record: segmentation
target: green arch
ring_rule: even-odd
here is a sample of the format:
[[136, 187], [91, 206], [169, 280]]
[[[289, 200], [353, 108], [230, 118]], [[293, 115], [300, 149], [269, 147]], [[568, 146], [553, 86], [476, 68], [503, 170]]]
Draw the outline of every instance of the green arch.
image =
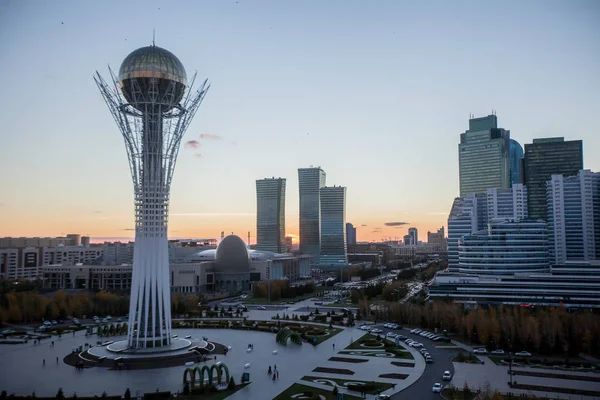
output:
[[[208, 384], [211, 385], [213, 384], [213, 374], [216, 370], [217, 385], [221, 383], [223, 372], [225, 372], [225, 376], [226, 378], [225, 383], [229, 382], [230, 377], [229, 368], [223, 363], [218, 364], [214, 364], [210, 366], [205, 365], [201, 367], [187, 368], [184, 370], [183, 379], [183, 384], [185, 385], [189, 383], [190, 387], [194, 387], [198, 380], [198, 384], [201, 388], [204, 387], [205, 376], [209, 377], [208, 378]], [[198, 376], [196, 379], [196, 375]]]
[[277, 333], [276, 337], [276, 341], [284, 345], [288, 345], [287, 344], [288, 339], [294, 343], [302, 345], [302, 339], [299, 333], [298, 333], [287, 328], [283, 328]]
[[[220, 377], [222, 377], [223, 370], [224, 372], [225, 370], [225, 375], [226, 379], [225, 380], [225, 384], [228, 384], [230, 379], [230, 374], [227, 365], [226, 365], [223, 363], [219, 364], [218, 365], [218, 369], [220, 372]], [[219, 379], [217, 383], [220, 383], [220, 379]]]

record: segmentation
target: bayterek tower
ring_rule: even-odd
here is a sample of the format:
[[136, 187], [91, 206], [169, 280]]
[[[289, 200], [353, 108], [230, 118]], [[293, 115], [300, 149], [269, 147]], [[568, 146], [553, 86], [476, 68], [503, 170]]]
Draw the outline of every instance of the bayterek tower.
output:
[[204, 81], [197, 90], [193, 90], [195, 76], [188, 85], [186, 72], [181, 62], [173, 53], [154, 45], [135, 50], [127, 56], [120, 67], [118, 77], [110, 70], [111, 82], [107, 83], [97, 71], [94, 79], [123, 137], [133, 179], [135, 214], [135, 241], [128, 327], [128, 347], [134, 349], [167, 346], [171, 344], [171, 308], [167, 233], [170, 187], [181, 140], [209, 88], [208, 82]]

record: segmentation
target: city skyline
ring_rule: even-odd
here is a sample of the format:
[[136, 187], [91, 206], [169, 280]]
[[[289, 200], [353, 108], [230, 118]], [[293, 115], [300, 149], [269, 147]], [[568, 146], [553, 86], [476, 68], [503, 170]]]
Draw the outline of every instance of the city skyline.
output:
[[[523, 147], [535, 138], [563, 137], [567, 140], [583, 140], [584, 168], [598, 172], [600, 140], [595, 133], [594, 104], [598, 104], [600, 55], [595, 50], [600, 28], [594, 25], [600, 10], [596, 3], [507, 2], [501, 8], [471, 3], [452, 5], [432, 1], [437, 12], [429, 13], [427, 6], [384, 2], [375, 7], [353, 3], [280, 4], [271, 2], [192, 5], [185, 16], [151, 1], [134, 29], [123, 23], [136, 3], [122, 5], [122, 12], [66, 1], [55, 5], [26, 2], [0, 4], [0, 35], [18, 34], [0, 43], [5, 59], [0, 71], [11, 78], [0, 95], [0, 104], [8, 117], [0, 138], [3, 149], [0, 168], [11, 172], [0, 180], [4, 192], [0, 201], [0, 236], [56, 236], [77, 231], [97, 241], [107, 238], [133, 239], [131, 186], [123, 144], [90, 79], [94, 70], [110, 63], [114, 69], [131, 50], [150, 44], [154, 27], [158, 44], [176, 53], [185, 65], [197, 66], [200, 75], [212, 78], [211, 96], [186, 134], [173, 184], [169, 238], [218, 237], [221, 230], [256, 239], [255, 179], [274, 175], [288, 179], [285, 235], [298, 236], [298, 168], [320, 164], [332, 182], [348, 187], [347, 218], [357, 229], [357, 241], [402, 238], [413, 225], [424, 234], [445, 225], [453, 199], [458, 195], [458, 158], [456, 150], [460, 134], [468, 128], [468, 114], [483, 117], [495, 110], [500, 123]], [[486, 30], [491, 9], [496, 19], [510, 22], [510, 30]], [[202, 12], [205, 23], [200, 29], [193, 23], [195, 11]], [[399, 174], [409, 164], [411, 173]], [[64, 110], [77, 110], [67, 118]], [[265, 144], [278, 148], [270, 152]]]

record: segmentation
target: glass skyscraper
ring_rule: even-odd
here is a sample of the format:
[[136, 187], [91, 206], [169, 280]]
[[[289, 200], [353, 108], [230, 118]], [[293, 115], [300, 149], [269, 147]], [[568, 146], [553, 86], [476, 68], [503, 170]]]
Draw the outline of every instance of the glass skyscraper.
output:
[[579, 171], [583, 169], [583, 146], [581, 140], [569, 141], [565, 141], [563, 137], [556, 138], [534, 139], [532, 144], [525, 144], [525, 151], [523, 167], [524, 169], [524, 183], [527, 187], [528, 193], [528, 212], [529, 218], [547, 220], [546, 194], [546, 182], [551, 179], [551, 175], [562, 175], [565, 177], [577, 175]]
[[320, 189], [321, 225], [321, 239], [320, 258], [319, 263], [322, 265], [342, 265], [347, 264], [346, 223], [345, 225], [346, 209], [346, 187], [335, 186], [331, 187], [324, 187]]
[[257, 240], [256, 249], [259, 250], [280, 253], [286, 252], [285, 239], [285, 200], [286, 180], [283, 178], [268, 178], [256, 181], [257, 207]]
[[459, 155], [459, 167], [460, 195], [464, 196], [469, 194], [485, 192], [489, 188], [497, 188], [501, 189], [510, 187], [509, 160], [510, 132], [497, 127], [497, 115], [489, 115], [485, 117], [469, 119], [469, 129], [461, 135], [458, 147]]
[[298, 168], [299, 192], [299, 223], [300, 245], [300, 252], [310, 256], [314, 262], [318, 261], [320, 254], [321, 222], [320, 189], [326, 185], [326, 174], [320, 167]]
[[522, 176], [521, 171], [522, 161], [524, 154], [522, 146], [514, 139], [510, 139], [509, 165], [510, 171], [510, 181], [511, 185], [522, 183]]
[[346, 237], [347, 245], [355, 245], [357, 242], [356, 229], [353, 225], [353, 224], [348, 222], [347, 224], [346, 222]]

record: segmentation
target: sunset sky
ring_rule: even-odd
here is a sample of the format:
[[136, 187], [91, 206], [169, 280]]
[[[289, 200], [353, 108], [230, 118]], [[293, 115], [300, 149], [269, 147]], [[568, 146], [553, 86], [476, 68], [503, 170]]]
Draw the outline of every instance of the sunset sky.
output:
[[327, 184], [347, 186], [347, 220], [358, 228], [358, 241], [403, 237], [410, 226], [417, 226], [420, 238], [426, 239], [426, 232], [444, 226], [454, 197], [458, 195], [458, 135], [466, 129], [470, 112], [480, 117], [496, 110], [500, 126], [511, 131], [511, 137], [524, 144], [537, 137], [564, 136], [567, 140], [584, 139], [584, 168], [600, 171], [600, 137], [598, 126], [600, 92], [600, 1], [423, 1], [176, 1], [0, 1], [0, 74], [4, 77], [0, 98], [0, 236], [57, 236], [69, 233], [87, 234], [96, 239], [133, 237], [133, 191], [122, 138], [91, 77], [96, 69], [106, 78], [109, 64], [115, 71], [131, 50], [151, 44], [153, 28], [156, 32], [156, 44], [177, 54], [190, 76], [196, 71], [213, 85], [182, 142], [197, 141], [198, 147], [182, 145], [171, 191], [170, 237], [219, 237], [221, 231], [256, 238], [256, 178], [286, 177], [286, 234], [298, 234], [298, 168], [318, 164], [327, 172]]

